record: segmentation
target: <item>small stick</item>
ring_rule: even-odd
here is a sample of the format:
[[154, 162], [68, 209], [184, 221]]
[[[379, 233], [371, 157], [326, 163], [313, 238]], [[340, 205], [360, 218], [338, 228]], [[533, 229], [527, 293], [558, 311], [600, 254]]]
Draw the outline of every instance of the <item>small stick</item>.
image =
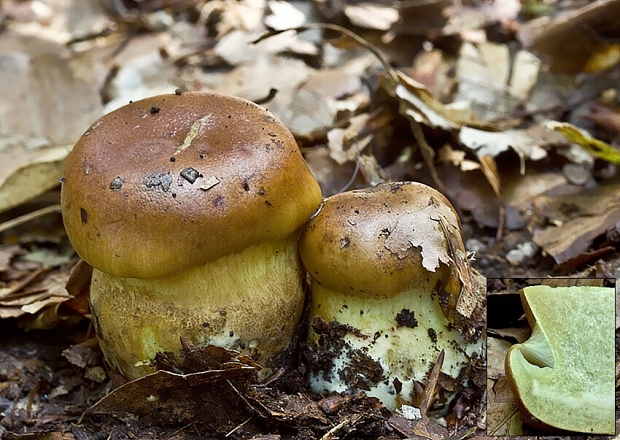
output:
[[49, 206], [31, 212], [23, 215], [19, 217], [12, 219], [0, 224], [0, 233], [35, 219], [51, 213], [57, 213], [61, 212], [61, 204], [57, 204]]

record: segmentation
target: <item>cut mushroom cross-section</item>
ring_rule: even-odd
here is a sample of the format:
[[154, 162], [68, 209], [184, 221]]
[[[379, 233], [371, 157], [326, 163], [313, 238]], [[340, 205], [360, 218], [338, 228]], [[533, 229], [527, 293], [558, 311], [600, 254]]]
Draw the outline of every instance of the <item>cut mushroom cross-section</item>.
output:
[[523, 343], [512, 345], [506, 357], [505, 364], [506, 374], [518, 404], [527, 422], [534, 427], [553, 432], [564, 431], [613, 435], [615, 431], [615, 292], [613, 288], [587, 286], [553, 287], [539, 285], [523, 288], [520, 293], [528, 321], [532, 328], [532, 336]]

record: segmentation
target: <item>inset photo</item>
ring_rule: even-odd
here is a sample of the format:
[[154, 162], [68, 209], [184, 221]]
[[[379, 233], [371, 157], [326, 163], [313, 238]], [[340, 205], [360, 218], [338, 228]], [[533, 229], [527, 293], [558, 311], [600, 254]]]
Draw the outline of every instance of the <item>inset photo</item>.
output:
[[488, 349], [487, 354], [487, 434], [492, 436], [561, 434], [568, 435], [615, 435], [615, 307], [616, 298], [615, 279], [543, 278], [496, 278], [487, 280]]

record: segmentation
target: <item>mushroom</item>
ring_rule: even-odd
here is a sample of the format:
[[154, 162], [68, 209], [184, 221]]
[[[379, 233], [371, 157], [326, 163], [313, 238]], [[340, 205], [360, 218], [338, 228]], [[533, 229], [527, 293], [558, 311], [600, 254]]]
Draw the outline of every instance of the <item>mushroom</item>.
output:
[[[480, 332], [473, 334], [465, 328], [466, 319], [457, 320], [456, 306], [460, 300], [463, 281], [469, 282], [470, 269], [460, 234], [460, 222], [454, 209], [441, 193], [423, 184], [405, 182], [379, 185], [373, 188], [342, 193], [328, 198], [300, 234], [300, 253], [303, 263], [311, 277], [312, 294], [309, 337], [311, 365], [310, 386], [317, 392], [344, 392], [353, 394], [363, 391], [380, 399], [387, 408], [394, 409], [402, 403], [410, 402], [415, 380], [421, 382], [431, 369], [441, 350], [445, 349], [445, 360], [441, 371], [455, 379], [481, 347]], [[475, 306], [480, 314], [482, 304], [480, 299]]]
[[305, 297], [302, 288], [303, 271], [299, 261], [297, 242], [298, 232], [322, 201], [320, 188], [310, 172], [290, 131], [268, 111], [244, 99], [209, 93], [184, 93], [158, 96], [134, 102], [100, 118], [78, 140], [67, 161], [61, 193], [63, 218], [68, 236], [78, 255], [94, 267], [90, 293], [92, 313], [103, 354], [110, 364], [132, 380], [154, 370], [149, 364], [158, 352], [180, 352], [180, 336], [199, 346], [211, 344], [248, 353], [268, 368], [289, 343], [302, 312]]
[[527, 318], [532, 330], [531, 337], [523, 343], [513, 345], [507, 353], [505, 364], [506, 375], [525, 420], [534, 427], [553, 432], [560, 430], [592, 434], [604, 434], [613, 435], [615, 431], [615, 341], [615, 293], [613, 288], [588, 286], [554, 287], [539, 285], [524, 288], [520, 292]]

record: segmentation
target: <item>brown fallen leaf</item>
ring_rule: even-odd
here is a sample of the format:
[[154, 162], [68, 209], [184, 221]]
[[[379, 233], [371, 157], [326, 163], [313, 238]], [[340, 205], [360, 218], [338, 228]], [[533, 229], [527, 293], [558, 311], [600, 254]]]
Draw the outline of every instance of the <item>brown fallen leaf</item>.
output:
[[[123, 418], [134, 416], [152, 415], [161, 424], [175, 424], [195, 420], [212, 420], [218, 422], [223, 430], [228, 425], [225, 420], [236, 419], [240, 422], [249, 415], [230, 383], [237, 383], [237, 388], [244, 389], [243, 385], [255, 371], [253, 367], [239, 366], [239, 369], [214, 370], [184, 375], [165, 371], [158, 371], [122, 385], [101, 399], [87, 411], [86, 415], [95, 415], [108, 414]], [[195, 400], [189, 396], [201, 396]]]
[[322, 425], [329, 426], [329, 420], [326, 418], [325, 413], [318, 402], [311, 400], [306, 394], [286, 395], [288, 394], [271, 393], [267, 390], [261, 390], [253, 387], [247, 394], [249, 401], [260, 416], [267, 419], [284, 421], [294, 426], [301, 422], [309, 422], [318, 423]]
[[499, 22], [504, 26], [509, 28], [512, 21], [516, 19], [522, 7], [521, 2], [517, 0], [496, 0], [478, 4], [467, 4], [463, 2], [454, 3], [444, 9], [443, 15], [449, 19], [442, 32], [447, 35], [458, 34], [466, 41], [473, 31], [488, 27]]
[[488, 155], [484, 155], [479, 158], [481, 166], [481, 169], [487, 180], [491, 186], [494, 192], [499, 205], [498, 216], [498, 224], [496, 234], [496, 241], [500, 241], [503, 233], [506, 207], [501, 188], [501, 183], [499, 174], [496, 163], [492, 156]]
[[352, 161], [354, 162], [357, 158], [372, 141], [373, 135], [367, 134], [362, 137], [360, 135], [367, 125], [371, 117], [367, 112], [354, 116], [349, 119], [348, 124], [345, 128], [335, 127], [328, 131], [327, 136], [330, 155], [339, 165]]
[[[92, 121], [102, 114], [101, 100], [93, 87], [75, 76], [67, 63], [58, 55], [50, 53], [34, 56], [19, 51], [0, 55], [0, 93], [5, 104], [0, 106], [0, 212], [20, 204], [58, 185], [61, 176], [65, 158], [75, 140]], [[18, 107], [7, 103], [21, 103]]]
[[[580, 194], [561, 197], [541, 197], [536, 202], [537, 209], [545, 215], [554, 225], [535, 231], [534, 236], [534, 242], [553, 258], [557, 264], [565, 264], [590, 250], [596, 238], [600, 237], [608, 231], [613, 231], [620, 220], [620, 187], [617, 183], [586, 190]], [[597, 259], [596, 253], [588, 259]]]
[[355, 172], [356, 166], [355, 162], [350, 162], [340, 165], [330, 157], [330, 153], [328, 148], [324, 146], [317, 146], [317, 147], [307, 150], [304, 155], [309, 168], [314, 176], [320, 184], [324, 198], [338, 193], [342, 188], [349, 187], [361, 187], [363, 184], [360, 174]]
[[91, 367], [97, 365], [101, 362], [101, 355], [96, 338], [91, 338], [81, 343], [73, 345], [62, 351], [63, 356], [72, 364], [83, 369], [87, 367]]
[[620, 46], [612, 41], [606, 41], [601, 36], [615, 28], [614, 20], [610, 17], [617, 17], [620, 13], [620, 0], [600, 0], [592, 2], [585, 2], [581, 8], [553, 17], [546, 16], [527, 22], [520, 26], [517, 36], [523, 46], [541, 54], [548, 62], [552, 70], [565, 73], [592, 72], [604, 70], [620, 62]]
[[457, 72], [457, 92], [452, 102], [466, 102], [470, 111], [470, 119], [482, 122], [489, 122], [499, 118], [504, 118], [513, 113], [524, 101], [530, 94], [531, 90], [537, 82], [540, 65], [540, 60], [532, 54], [522, 50], [512, 57], [508, 45], [485, 42], [476, 44], [465, 43], [461, 48], [456, 66]]
[[79, 311], [72, 307], [62, 308], [65, 302], [76, 301], [72, 295], [67, 291], [66, 286], [72, 266], [63, 264], [62, 267], [39, 265], [37, 269], [25, 273], [19, 278], [12, 281], [5, 287], [0, 288], [0, 319], [17, 318], [17, 323], [26, 330], [37, 329], [46, 329], [53, 328], [61, 322], [71, 319], [81, 319], [88, 309]]
[[170, 368], [186, 368], [190, 371], [197, 367], [215, 368], [183, 374], [162, 370], [126, 383], [105, 396], [87, 411], [86, 415], [108, 414], [123, 418], [151, 415], [161, 424], [173, 424], [199, 420], [213, 422], [223, 434], [249, 417], [248, 407], [244, 401], [243, 394], [247, 392], [249, 386], [257, 381], [256, 371], [260, 368], [248, 356], [239, 356], [238, 352], [214, 346], [194, 347], [185, 341], [183, 354], [185, 358], [183, 363], [175, 367], [176, 359], [165, 354], [158, 355], [159, 362], [169, 363]]
[[[5, 272], [10, 268], [10, 264], [13, 259], [18, 256], [23, 254], [25, 252], [21, 245], [17, 244], [7, 244], [3, 245], [0, 245], [0, 272]], [[0, 298], [3, 296], [0, 292]]]
[[588, 115], [583, 116], [583, 118], [591, 121], [603, 128], [613, 132], [616, 136], [620, 136], [620, 108], [610, 106], [595, 102], [591, 104], [592, 113]]
[[352, 4], [345, 4], [343, 9], [344, 13], [353, 25], [364, 28], [386, 31], [390, 29], [399, 19], [399, 13], [398, 8], [395, 4], [391, 5], [385, 5], [377, 3], [364, 2]]
[[521, 435], [523, 422], [513, 395], [509, 387], [505, 375], [494, 380], [489, 380], [487, 384], [488, 396], [487, 429], [487, 433], [492, 436], [511, 435]]

